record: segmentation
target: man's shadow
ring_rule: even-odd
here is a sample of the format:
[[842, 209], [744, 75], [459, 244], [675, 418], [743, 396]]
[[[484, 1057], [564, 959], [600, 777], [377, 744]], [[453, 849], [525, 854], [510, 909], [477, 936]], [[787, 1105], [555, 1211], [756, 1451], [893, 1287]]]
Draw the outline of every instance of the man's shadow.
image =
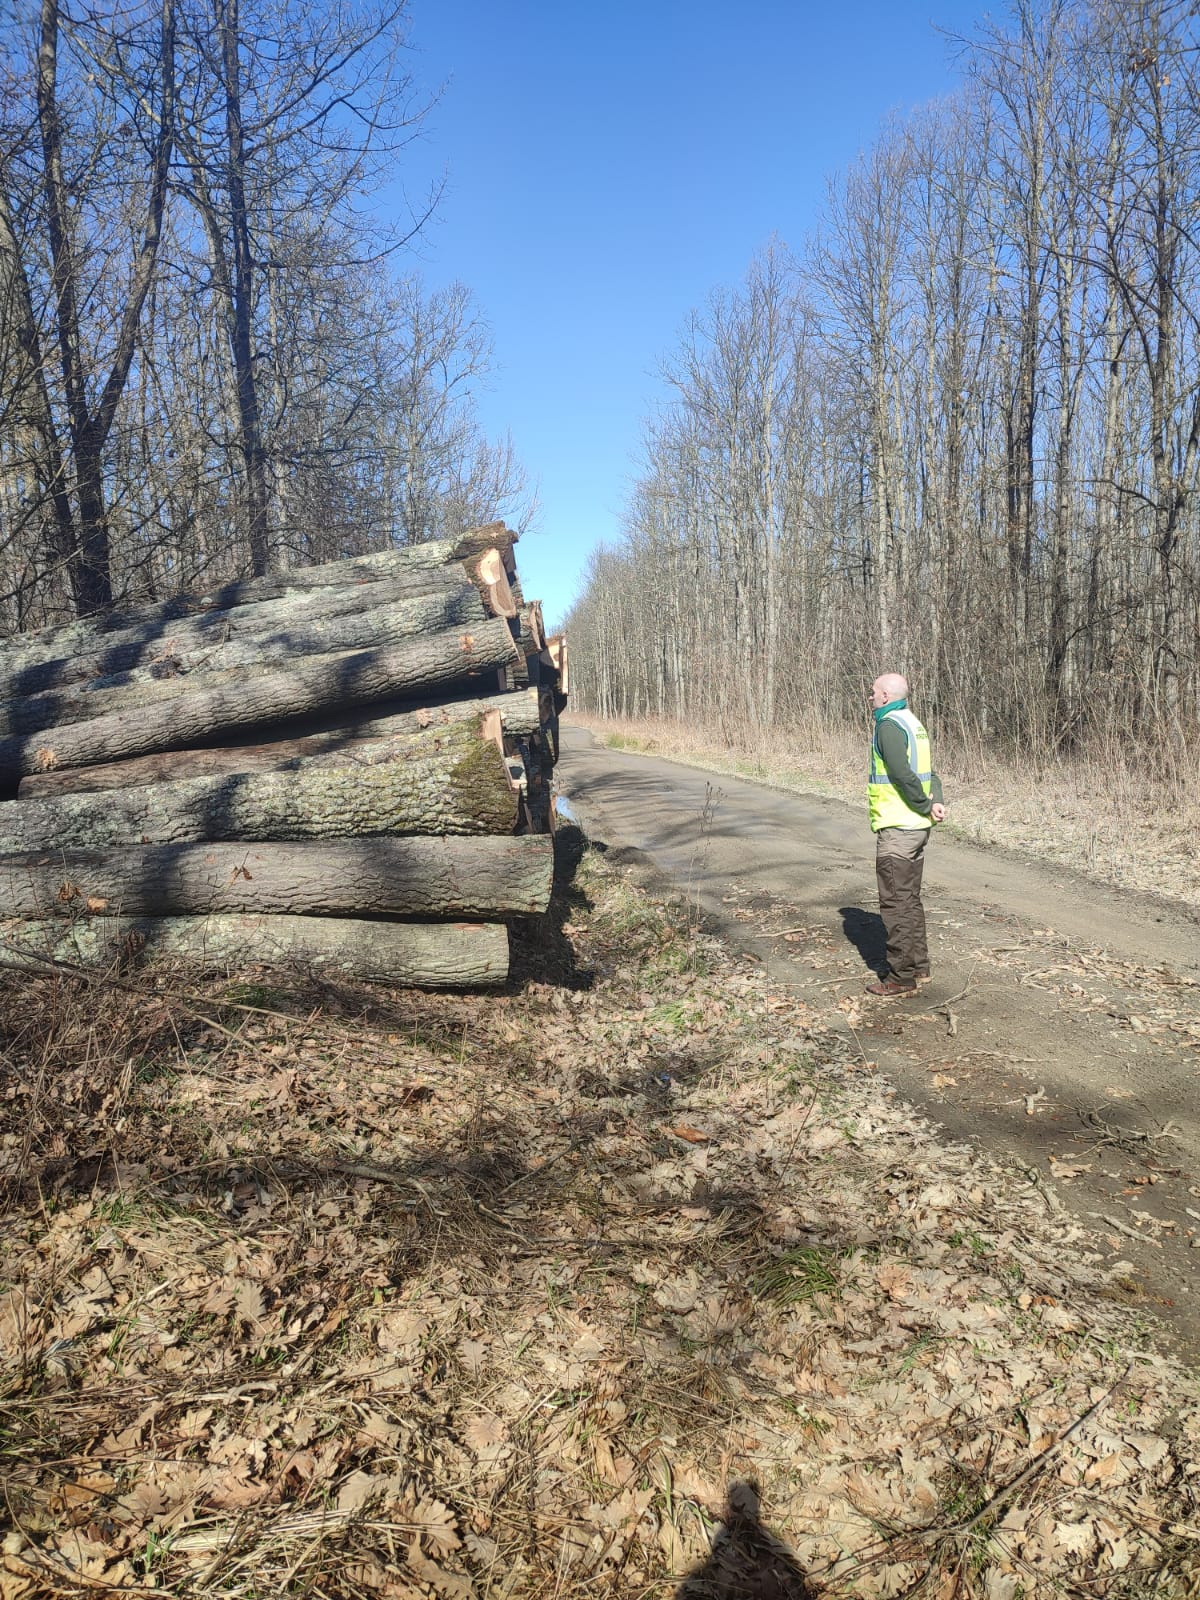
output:
[[735, 1480], [729, 1487], [722, 1525], [718, 1528], [708, 1560], [685, 1577], [677, 1590], [675, 1600], [813, 1600], [802, 1568], [787, 1547], [761, 1523], [759, 1486], [751, 1480]]
[[859, 953], [866, 967], [877, 973], [881, 973], [887, 968], [887, 939], [885, 926], [879, 913], [865, 911], [860, 907], [841, 907], [839, 913], [843, 920], [843, 931], [847, 940]]

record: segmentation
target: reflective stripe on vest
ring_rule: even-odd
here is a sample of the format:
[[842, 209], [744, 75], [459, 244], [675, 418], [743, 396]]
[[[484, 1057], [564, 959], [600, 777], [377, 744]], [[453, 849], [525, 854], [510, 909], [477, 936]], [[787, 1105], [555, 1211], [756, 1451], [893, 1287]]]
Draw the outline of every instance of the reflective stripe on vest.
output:
[[[887, 767], [878, 748], [877, 730], [871, 741], [871, 763], [868, 784], [868, 796], [872, 831], [890, 827], [914, 829], [932, 827], [932, 818], [913, 811], [888, 775]], [[909, 762], [927, 796], [932, 794], [932, 771], [930, 742], [925, 728], [910, 710], [906, 708], [888, 712], [883, 720], [896, 722], [904, 731], [907, 741]]]

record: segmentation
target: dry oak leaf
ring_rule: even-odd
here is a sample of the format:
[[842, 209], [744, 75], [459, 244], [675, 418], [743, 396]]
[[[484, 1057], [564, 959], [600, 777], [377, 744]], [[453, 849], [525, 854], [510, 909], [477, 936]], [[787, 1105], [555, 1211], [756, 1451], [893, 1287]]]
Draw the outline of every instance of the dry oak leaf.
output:
[[482, 1566], [489, 1567], [497, 1560], [499, 1553], [499, 1545], [493, 1540], [485, 1536], [468, 1532], [465, 1539], [465, 1548], [469, 1555]]
[[454, 1515], [446, 1505], [436, 1499], [424, 1497], [408, 1516], [408, 1522], [416, 1530], [431, 1552], [436, 1555], [447, 1555], [457, 1549], [461, 1541], [458, 1535]]
[[894, 1301], [903, 1301], [912, 1289], [913, 1277], [910, 1269], [898, 1263], [884, 1263], [878, 1269], [877, 1278], [880, 1288]]
[[234, 1300], [238, 1321], [257, 1326], [264, 1314], [265, 1304], [261, 1287], [250, 1280], [240, 1280], [235, 1291]]
[[472, 1600], [474, 1590], [469, 1580], [458, 1574], [447, 1572], [424, 1556], [414, 1540], [407, 1554], [407, 1565], [412, 1573], [424, 1584], [431, 1585], [447, 1600]]
[[654, 1291], [652, 1297], [664, 1309], [685, 1312], [692, 1310], [700, 1297], [701, 1281], [697, 1272], [691, 1267], [676, 1276], [663, 1280]]
[[473, 1373], [477, 1373], [481, 1368], [488, 1351], [488, 1345], [481, 1341], [463, 1338], [457, 1348], [459, 1357], [465, 1366]]
[[410, 1310], [397, 1310], [383, 1319], [376, 1330], [376, 1339], [380, 1349], [386, 1352], [392, 1352], [418, 1342], [428, 1330], [430, 1324], [428, 1318]]
[[389, 1486], [389, 1479], [374, 1475], [361, 1470], [356, 1470], [345, 1479], [338, 1489], [335, 1502], [336, 1511], [344, 1515], [351, 1515], [367, 1506], [383, 1489]]
[[43, 772], [49, 771], [56, 767], [58, 763], [57, 753], [51, 747], [40, 747], [35, 752], [33, 759], [34, 771]]
[[692, 1144], [700, 1144], [709, 1142], [711, 1135], [687, 1124], [680, 1124], [667, 1127], [665, 1131]]
[[1110, 1453], [1090, 1463], [1083, 1475], [1084, 1483], [1093, 1483], [1105, 1481], [1120, 1472], [1123, 1458], [1120, 1454]]
[[1128, 1436], [1125, 1442], [1136, 1451], [1142, 1468], [1152, 1469], [1160, 1464], [1169, 1453], [1168, 1441], [1157, 1435], [1145, 1433], [1133, 1433]]
[[1060, 1547], [1075, 1554], [1089, 1555], [1098, 1543], [1092, 1522], [1088, 1520], [1077, 1524], [1059, 1522], [1055, 1523], [1055, 1537]]
[[508, 1436], [508, 1429], [503, 1420], [490, 1413], [484, 1413], [471, 1419], [464, 1428], [464, 1438], [469, 1447], [477, 1454], [491, 1449], [505, 1441]]

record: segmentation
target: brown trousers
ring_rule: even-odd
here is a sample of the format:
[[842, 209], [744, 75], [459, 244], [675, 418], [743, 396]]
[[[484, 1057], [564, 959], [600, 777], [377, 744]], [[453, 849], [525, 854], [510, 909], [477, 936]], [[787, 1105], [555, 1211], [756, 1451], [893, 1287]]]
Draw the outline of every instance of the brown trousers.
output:
[[924, 853], [931, 829], [904, 829], [892, 827], [877, 831], [877, 877], [880, 913], [887, 933], [887, 956], [890, 973], [902, 982], [910, 982], [920, 973], [929, 972], [929, 962], [925, 917], [921, 899]]

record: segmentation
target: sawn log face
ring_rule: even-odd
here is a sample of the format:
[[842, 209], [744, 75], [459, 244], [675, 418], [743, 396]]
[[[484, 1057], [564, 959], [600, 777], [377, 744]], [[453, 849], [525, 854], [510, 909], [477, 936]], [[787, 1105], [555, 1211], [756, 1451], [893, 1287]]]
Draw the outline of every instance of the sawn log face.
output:
[[553, 842], [547, 834], [520, 837], [383, 839], [294, 843], [229, 843], [116, 848], [106, 851], [64, 851], [0, 858], [0, 918], [102, 915], [174, 916], [179, 914], [258, 913], [330, 916], [491, 917], [542, 913], [549, 904], [553, 872]]
[[148, 960], [183, 960], [193, 967], [233, 969], [256, 965], [305, 966], [393, 984], [434, 988], [492, 986], [504, 983], [508, 968], [508, 930], [501, 924], [401, 924], [291, 916], [204, 916], [181, 918], [82, 918], [65, 924], [62, 919], [0, 923], [0, 941], [5, 961], [27, 961], [31, 970], [39, 970], [38, 957], [89, 967], [133, 966]]

